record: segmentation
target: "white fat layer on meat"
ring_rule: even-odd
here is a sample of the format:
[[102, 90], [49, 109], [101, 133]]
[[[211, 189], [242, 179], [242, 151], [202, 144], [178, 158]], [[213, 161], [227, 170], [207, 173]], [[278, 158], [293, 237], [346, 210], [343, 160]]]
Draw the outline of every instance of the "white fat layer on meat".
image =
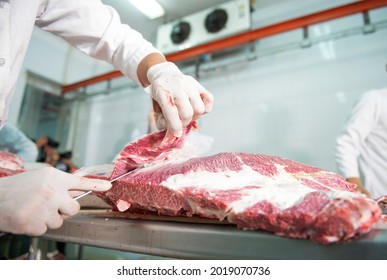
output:
[[[233, 211], [237, 213], [242, 212], [247, 208], [261, 201], [266, 200], [275, 205], [281, 210], [289, 208], [297, 204], [303, 200], [305, 195], [316, 190], [305, 185], [297, 177], [305, 177], [312, 178], [307, 174], [294, 174], [286, 172], [283, 165], [276, 165], [278, 173], [272, 177], [263, 175], [255, 171], [247, 165], [243, 165], [242, 169], [238, 171], [229, 170], [221, 172], [210, 172], [205, 170], [173, 175], [164, 180], [161, 185], [176, 191], [189, 187], [201, 188], [211, 190], [226, 190], [242, 188], [248, 186], [257, 186], [261, 188], [253, 189], [245, 189], [240, 191], [244, 198], [230, 204]], [[333, 191], [326, 193], [334, 198], [349, 198], [355, 195], [346, 191]], [[208, 214], [212, 213], [212, 210], [209, 210]]]
[[19, 164], [5, 160], [0, 163], [0, 167], [3, 168], [13, 170], [20, 170], [21, 168], [21, 166]]
[[131, 205], [132, 204], [124, 200], [119, 199], [116, 203], [116, 205], [117, 209], [121, 212], [123, 212], [130, 208]]
[[339, 240], [339, 237], [337, 236], [329, 236], [325, 235], [324, 237], [323, 235], [323, 239], [328, 243], [332, 243], [335, 242]]
[[136, 172], [140, 172], [138, 173], [145, 172], [150, 172], [154, 169], [156, 171], [161, 167], [163, 167], [168, 164], [179, 164], [184, 162], [188, 160], [187, 158], [182, 158], [176, 159], [178, 158], [174, 158], [172, 159], [161, 161], [154, 161], [146, 163], [146, 167], [137, 169]]

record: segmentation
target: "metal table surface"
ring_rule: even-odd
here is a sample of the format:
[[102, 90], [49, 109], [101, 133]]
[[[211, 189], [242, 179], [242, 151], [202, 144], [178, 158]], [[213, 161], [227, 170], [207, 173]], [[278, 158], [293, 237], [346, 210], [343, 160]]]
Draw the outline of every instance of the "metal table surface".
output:
[[270, 260], [287, 259], [387, 259], [387, 229], [385, 225], [374, 229], [368, 234], [360, 239], [342, 244], [321, 245], [309, 240], [301, 240], [282, 237], [262, 231], [246, 231], [238, 229], [235, 225], [223, 223], [206, 223], [204, 219], [193, 219], [191, 223], [187, 217], [183, 221], [163, 219], [152, 220], [105, 215], [89, 213], [83, 213], [65, 221], [61, 228], [54, 230], [50, 230], [41, 238], [59, 241], [143, 254], [182, 259], [266, 259]]

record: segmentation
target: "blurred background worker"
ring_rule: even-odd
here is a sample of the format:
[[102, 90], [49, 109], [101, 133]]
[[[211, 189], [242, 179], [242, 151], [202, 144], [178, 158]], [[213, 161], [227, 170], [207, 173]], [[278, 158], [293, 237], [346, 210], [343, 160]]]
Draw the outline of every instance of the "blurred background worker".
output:
[[55, 163], [54, 167], [62, 171], [66, 172], [71, 173], [75, 172], [78, 168], [74, 162], [72, 160], [72, 151], [67, 151], [65, 152], [59, 153], [59, 160]]
[[35, 143], [39, 151], [39, 155], [37, 160], [38, 162], [42, 162], [52, 165], [50, 166], [54, 166], [59, 159], [59, 154], [57, 150], [60, 145], [61, 144], [57, 141], [45, 135], [43, 135], [36, 140]]
[[359, 191], [368, 195], [375, 199], [387, 194], [387, 96], [387, 88], [378, 90], [372, 90], [364, 94], [353, 108], [346, 125], [341, 135], [337, 138], [336, 155], [336, 161], [340, 172], [348, 181], [357, 185]]
[[0, 129], [0, 150], [6, 151], [15, 154], [19, 156], [26, 162], [36, 162], [38, 154], [38, 150], [34, 142], [29, 139], [25, 134], [16, 127], [10, 123], [6, 123], [3, 128]]

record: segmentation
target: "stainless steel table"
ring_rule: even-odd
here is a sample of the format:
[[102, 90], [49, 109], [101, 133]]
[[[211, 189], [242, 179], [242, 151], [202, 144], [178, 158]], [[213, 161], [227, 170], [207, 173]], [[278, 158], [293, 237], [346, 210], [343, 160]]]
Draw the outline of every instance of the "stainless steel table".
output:
[[183, 222], [178, 219], [167, 220], [131, 219], [101, 214], [83, 213], [65, 221], [62, 227], [56, 230], [50, 230], [41, 238], [136, 253], [183, 259], [317, 259], [387, 259], [387, 228], [374, 229], [367, 235], [358, 240], [343, 244], [320, 245], [308, 240], [300, 240], [281, 237], [262, 231], [245, 231], [238, 229], [233, 225], [222, 223], [214, 224], [208, 223], [203, 219], [193, 220], [191, 224], [186, 217]]

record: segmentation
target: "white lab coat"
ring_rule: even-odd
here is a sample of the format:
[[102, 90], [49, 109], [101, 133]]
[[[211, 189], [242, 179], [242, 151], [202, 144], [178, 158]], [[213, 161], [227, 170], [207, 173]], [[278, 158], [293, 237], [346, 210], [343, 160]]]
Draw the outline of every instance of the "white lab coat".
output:
[[369, 91], [363, 95], [353, 109], [346, 125], [342, 133], [337, 139], [336, 154], [336, 161], [340, 172], [345, 178], [354, 177], [360, 177], [365, 187], [370, 193], [372, 198], [376, 199], [383, 195], [387, 195], [387, 88], [385, 89]]
[[31, 140], [22, 132], [14, 126], [8, 123], [6, 123], [0, 130], [0, 150], [6, 151], [15, 154], [19, 156], [26, 162], [36, 162], [38, 154], [38, 150], [36, 144]]
[[[137, 72], [137, 67], [140, 61], [147, 55], [157, 51], [150, 42], [146, 41], [140, 33], [121, 23], [117, 12], [112, 8], [103, 4], [98, 0], [0, 0], [0, 127], [5, 122], [11, 97], [14, 91], [33, 29], [34, 25], [61, 37], [69, 43], [90, 56], [109, 62], [131, 79], [138, 83]], [[43, 53], [41, 59], [45, 59]]]

